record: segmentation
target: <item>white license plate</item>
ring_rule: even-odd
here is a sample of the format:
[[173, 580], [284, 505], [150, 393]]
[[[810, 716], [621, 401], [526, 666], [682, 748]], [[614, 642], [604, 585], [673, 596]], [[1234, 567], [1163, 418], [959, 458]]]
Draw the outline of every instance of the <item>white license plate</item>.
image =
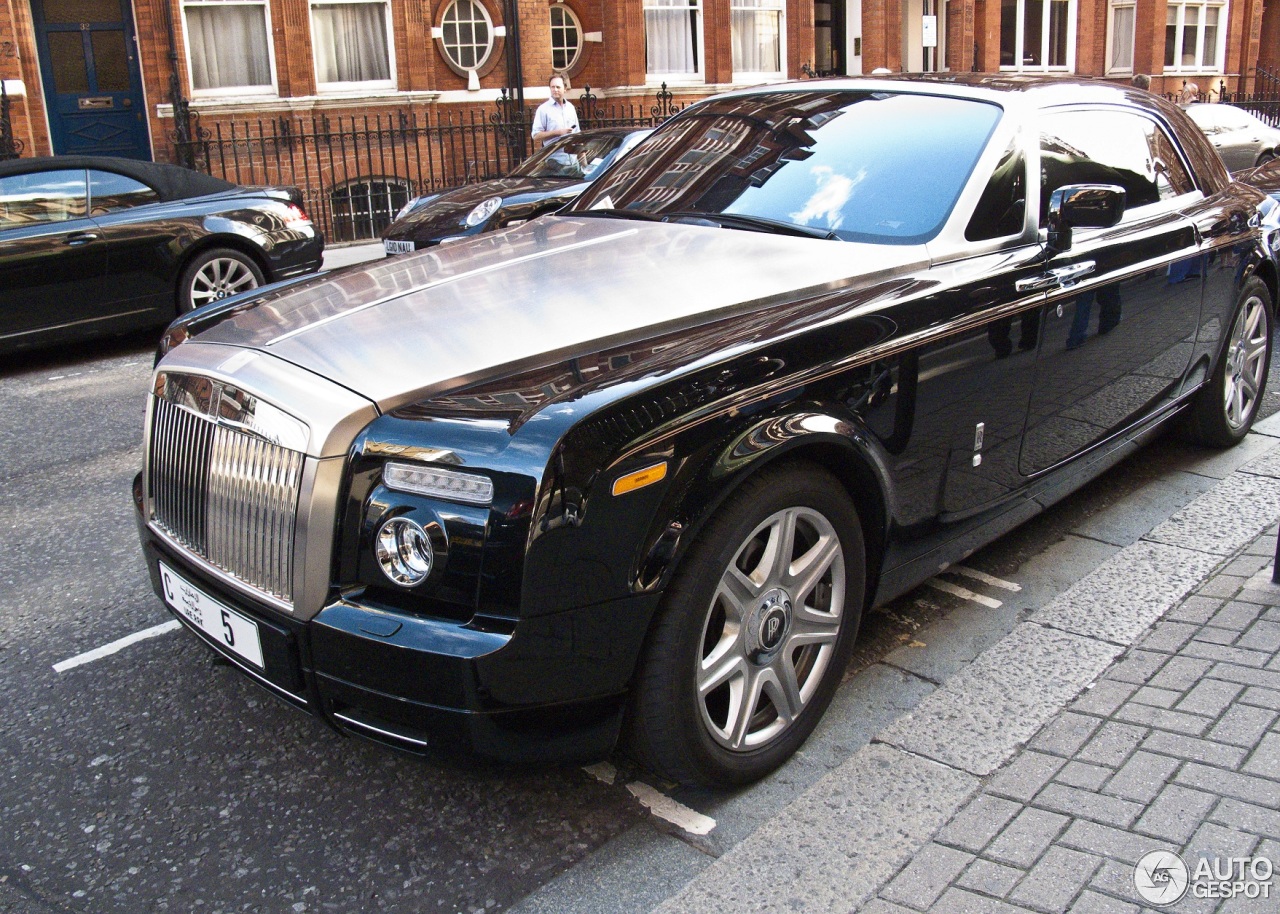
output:
[[415, 241], [405, 241], [384, 239], [384, 249], [387, 254], [409, 253], [415, 250]]
[[205, 593], [168, 567], [162, 562], [158, 562], [165, 600], [171, 607], [225, 649], [237, 655], [260, 669], [265, 669], [257, 623]]

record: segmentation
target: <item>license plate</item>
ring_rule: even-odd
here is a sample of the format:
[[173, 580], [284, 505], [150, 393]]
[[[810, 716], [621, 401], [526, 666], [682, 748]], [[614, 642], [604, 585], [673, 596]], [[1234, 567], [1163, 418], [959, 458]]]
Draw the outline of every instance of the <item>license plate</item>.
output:
[[408, 241], [384, 239], [384, 249], [387, 254], [409, 253], [415, 251], [415, 241]]
[[158, 562], [165, 599], [168, 605], [226, 650], [237, 655], [261, 670], [265, 668], [257, 623], [207, 594], [162, 563]]

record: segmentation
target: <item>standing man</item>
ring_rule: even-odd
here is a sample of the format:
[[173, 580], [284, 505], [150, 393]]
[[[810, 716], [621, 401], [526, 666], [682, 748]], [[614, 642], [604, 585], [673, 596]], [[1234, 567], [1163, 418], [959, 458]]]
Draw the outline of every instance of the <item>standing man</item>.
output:
[[579, 126], [575, 108], [565, 97], [566, 86], [563, 76], [556, 74], [549, 79], [550, 98], [537, 108], [533, 122], [532, 133], [533, 141], [540, 146], [544, 146], [561, 136], [579, 131]]

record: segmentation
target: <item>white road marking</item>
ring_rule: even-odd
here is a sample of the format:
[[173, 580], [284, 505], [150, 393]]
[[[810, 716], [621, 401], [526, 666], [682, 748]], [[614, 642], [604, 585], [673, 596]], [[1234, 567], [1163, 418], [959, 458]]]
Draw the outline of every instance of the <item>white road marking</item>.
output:
[[627, 785], [629, 791], [647, 808], [657, 817], [671, 823], [692, 835], [706, 835], [716, 827], [716, 821], [689, 808], [642, 782], [636, 781]]
[[606, 762], [602, 762], [588, 766], [584, 766], [583, 770], [590, 775], [600, 781], [608, 785], [612, 785], [616, 782], [617, 770], [612, 764]]
[[1002, 605], [1001, 601], [972, 592], [967, 589], [938, 578], [931, 578], [924, 582], [927, 586], [962, 598], [990, 608], [998, 608]]
[[116, 653], [135, 643], [162, 635], [182, 627], [177, 620], [173, 620], [135, 633], [103, 646], [52, 665], [53, 669], [60, 673]]
[[989, 585], [1014, 592], [1022, 591], [1021, 585], [998, 578], [981, 571], [964, 566], [955, 565], [946, 570], [980, 581]]

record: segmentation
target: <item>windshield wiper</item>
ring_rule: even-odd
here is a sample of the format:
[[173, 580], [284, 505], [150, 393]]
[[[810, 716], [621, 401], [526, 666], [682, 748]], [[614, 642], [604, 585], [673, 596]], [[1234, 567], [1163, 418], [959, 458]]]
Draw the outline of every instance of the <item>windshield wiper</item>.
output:
[[838, 240], [839, 236], [833, 230], [795, 224], [765, 217], [743, 214], [692, 212], [665, 213], [665, 221], [678, 222], [687, 222], [719, 225], [723, 227], [818, 238], [826, 240]]

